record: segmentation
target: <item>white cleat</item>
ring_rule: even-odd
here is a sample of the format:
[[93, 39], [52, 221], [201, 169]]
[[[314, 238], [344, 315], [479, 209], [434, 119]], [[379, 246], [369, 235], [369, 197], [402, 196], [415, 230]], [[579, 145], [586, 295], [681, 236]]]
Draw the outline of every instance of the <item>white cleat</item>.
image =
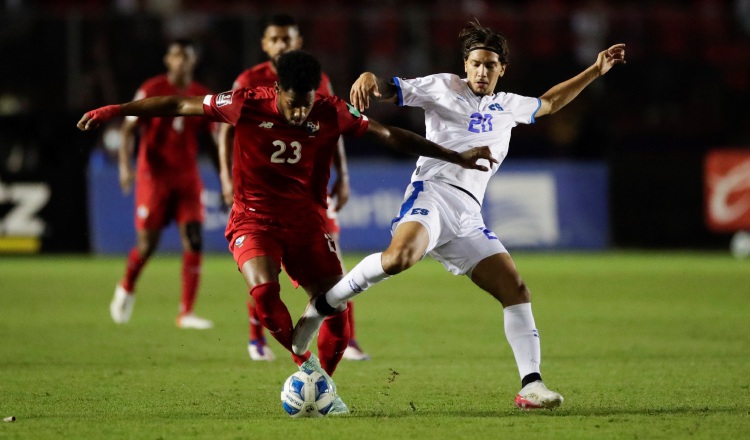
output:
[[191, 313], [179, 316], [176, 323], [178, 328], [185, 329], [198, 329], [200, 330], [213, 328], [213, 322], [207, 319], [203, 318], [197, 316]]
[[354, 345], [348, 345], [343, 354], [342, 358], [346, 360], [357, 361], [365, 361], [371, 359], [369, 354], [363, 352], [361, 349]]
[[127, 323], [130, 319], [133, 311], [135, 301], [135, 297], [132, 293], [128, 292], [118, 283], [115, 290], [113, 298], [110, 305], [110, 313], [114, 323], [121, 324]]
[[320, 328], [326, 316], [320, 315], [317, 311], [313, 302], [316, 300], [313, 298], [308, 304], [305, 311], [296, 324], [293, 332], [292, 351], [296, 354], [300, 355], [307, 352], [311, 342]]
[[528, 384], [519, 391], [515, 398], [514, 405], [524, 410], [543, 409], [550, 409], [558, 407], [562, 403], [564, 399], [559, 393], [549, 390], [542, 381], [538, 380]]
[[254, 361], [273, 361], [277, 358], [268, 345], [264, 344], [257, 344], [249, 341], [248, 346], [248, 350], [250, 358]]

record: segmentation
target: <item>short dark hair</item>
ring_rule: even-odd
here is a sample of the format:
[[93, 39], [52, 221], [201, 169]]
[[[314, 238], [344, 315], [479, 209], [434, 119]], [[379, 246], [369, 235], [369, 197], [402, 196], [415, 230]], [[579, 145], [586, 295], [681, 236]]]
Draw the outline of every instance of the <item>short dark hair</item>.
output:
[[476, 18], [469, 22], [459, 34], [459, 38], [462, 44], [462, 51], [464, 60], [468, 59], [470, 51], [474, 48], [481, 47], [487, 50], [493, 51], [499, 55], [500, 64], [507, 65], [509, 61], [509, 50], [507, 40], [503, 35], [487, 27], [482, 26]]
[[278, 60], [277, 64], [278, 82], [280, 89], [285, 90], [291, 90], [299, 94], [304, 94], [318, 89], [321, 81], [321, 64], [315, 57], [307, 52], [300, 50], [295, 50], [282, 55]]
[[276, 14], [271, 16], [264, 20], [262, 28], [262, 32], [265, 32], [266, 29], [271, 26], [286, 27], [299, 27], [296, 21], [291, 15], [285, 14]]

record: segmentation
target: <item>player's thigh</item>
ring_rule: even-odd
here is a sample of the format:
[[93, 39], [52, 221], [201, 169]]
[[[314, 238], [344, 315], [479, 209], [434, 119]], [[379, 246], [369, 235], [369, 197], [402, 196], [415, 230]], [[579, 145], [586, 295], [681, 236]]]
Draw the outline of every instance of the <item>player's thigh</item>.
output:
[[173, 196], [174, 212], [175, 218], [178, 224], [203, 223], [205, 217], [204, 208], [201, 199], [202, 186], [200, 182], [188, 179], [184, 182], [180, 182], [174, 191]]
[[335, 244], [332, 238], [320, 227], [310, 231], [307, 239], [302, 242], [289, 243], [285, 250], [283, 258], [283, 266], [287, 273], [294, 283], [303, 287], [311, 295], [326, 291], [336, 283], [343, 276], [343, 269], [337, 254]]
[[265, 231], [246, 226], [232, 231], [228, 238], [230, 242], [229, 248], [236, 262], [237, 266], [250, 288], [260, 284], [278, 280], [283, 252], [283, 243]]
[[149, 176], [139, 176], [136, 181], [135, 202], [135, 223], [136, 229], [144, 229], [149, 230], [160, 229], [167, 225], [170, 206], [171, 206], [170, 197], [171, 190], [170, 186], [156, 180]]
[[487, 258], [496, 254], [507, 253], [506, 249], [497, 236], [485, 227], [480, 215], [474, 215], [463, 218], [463, 222], [452, 230], [453, 238], [432, 250], [429, 255], [443, 264], [446, 269], [456, 275], [471, 274], [477, 265]]

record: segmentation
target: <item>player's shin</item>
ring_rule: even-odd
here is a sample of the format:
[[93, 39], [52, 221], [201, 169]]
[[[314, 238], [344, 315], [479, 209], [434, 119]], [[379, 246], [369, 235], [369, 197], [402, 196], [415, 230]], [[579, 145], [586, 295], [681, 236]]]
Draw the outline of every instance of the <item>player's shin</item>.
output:
[[332, 376], [341, 359], [350, 339], [350, 329], [347, 310], [325, 318], [321, 327], [318, 339], [318, 354], [322, 368], [330, 375]]
[[[257, 312], [261, 322], [278, 342], [288, 350], [292, 351], [292, 342], [293, 326], [291, 317], [287, 308], [280, 297], [280, 286], [278, 282], [269, 282], [257, 285], [251, 289], [250, 293], [255, 301]], [[297, 354], [304, 355], [305, 351]]]
[[539, 376], [540, 370], [541, 352], [539, 336], [535, 325], [535, 321], [532, 312], [530, 303], [525, 303], [506, 307], [504, 310], [504, 325], [506, 337], [513, 351], [517, 364], [520, 376], [523, 379], [530, 375]]

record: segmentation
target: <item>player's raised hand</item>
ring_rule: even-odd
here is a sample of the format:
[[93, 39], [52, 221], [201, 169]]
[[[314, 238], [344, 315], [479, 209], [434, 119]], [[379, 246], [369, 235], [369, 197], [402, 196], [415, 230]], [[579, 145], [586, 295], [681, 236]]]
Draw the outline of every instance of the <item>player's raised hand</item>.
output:
[[[489, 171], [493, 164], [498, 164], [499, 162], [492, 156], [492, 152], [488, 146], [482, 146], [478, 147], [474, 147], [459, 154], [461, 161], [456, 163], [464, 168], [485, 171]], [[490, 168], [484, 165], [480, 165], [478, 161], [483, 159], [490, 162]]]
[[110, 105], [103, 107], [88, 112], [84, 114], [77, 124], [77, 128], [82, 131], [88, 131], [97, 128], [100, 124], [120, 115], [120, 105]]
[[373, 73], [365, 72], [358, 78], [352, 86], [350, 92], [350, 100], [353, 106], [360, 111], [363, 111], [369, 107], [370, 101], [370, 95], [380, 98], [381, 96], [377, 83], [377, 78]]
[[596, 62], [597, 67], [600, 75], [604, 75], [616, 64], [625, 64], [625, 44], [616, 44], [605, 50], [599, 53]]

